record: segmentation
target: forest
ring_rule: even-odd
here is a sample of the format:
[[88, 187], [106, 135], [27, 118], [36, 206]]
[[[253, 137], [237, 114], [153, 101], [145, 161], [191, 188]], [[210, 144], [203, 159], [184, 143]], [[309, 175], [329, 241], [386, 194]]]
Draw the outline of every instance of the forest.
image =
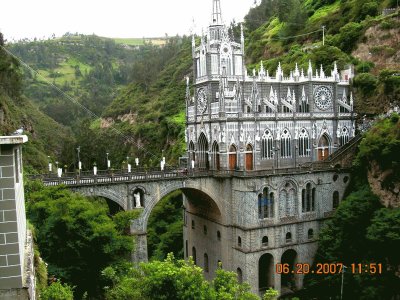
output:
[[[184, 133], [185, 123], [185, 76], [192, 76], [191, 37], [170, 37], [162, 47], [145, 42], [139, 47], [125, 47], [113, 39], [69, 33], [60, 38], [6, 44], [0, 32], [0, 99], [1, 111], [0, 134], [8, 134], [23, 125], [31, 141], [23, 147], [25, 174], [42, 173], [47, 171], [48, 162], [57, 162], [71, 172], [77, 169], [76, 147], [80, 146], [83, 169], [90, 170], [95, 163], [101, 170], [106, 168], [106, 152], [111, 154], [112, 169], [118, 169], [138, 156], [144, 168], [156, 167], [164, 154], [169, 165], [175, 165], [185, 151]], [[131, 220], [137, 217], [137, 212], [115, 212], [105, 199], [84, 197], [60, 187], [50, 188], [26, 179], [25, 193], [28, 219], [36, 241], [35, 260], [40, 299], [260, 299], [251, 293], [248, 284], [238, 282], [236, 274], [219, 268], [213, 282], [207, 282], [202, 275], [202, 270], [191, 261], [183, 261], [183, 252], [181, 195], [177, 193], [165, 197], [153, 212], [149, 222], [148, 245], [150, 262], [133, 268], [129, 261], [135, 242], [128, 229]], [[358, 116], [376, 117], [400, 102], [399, 42], [399, 15], [382, 16], [382, 9], [396, 6], [396, 0], [284, 0], [278, 1], [265, 0], [250, 10], [245, 18], [246, 63], [250, 71], [262, 63], [272, 73], [280, 63], [286, 73], [298, 63], [300, 68], [307, 68], [310, 58], [315, 65], [333, 66], [335, 60], [342, 70], [349, 64], [354, 65], [356, 75], [352, 83]], [[399, 174], [400, 128], [399, 116], [394, 114], [380, 119], [364, 137], [353, 165], [351, 185], [344, 200], [319, 235], [318, 262], [342, 261], [346, 266], [354, 262], [367, 263], [381, 262], [386, 270], [381, 276], [344, 275], [345, 299], [391, 299], [398, 296], [400, 237], [400, 212], [398, 202], [387, 204], [386, 195], [398, 195]], [[337, 297], [342, 278], [333, 276], [310, 276], [305, 277], [304, 289], [294, 295], [300, 299], [329, 299]], [[239, 39], [239, 24], [231, 23], [231, 35]], [[270, 289], [263, 299], [276, 299], [276, 293]], [[32, 67], [27, 70], [11, 53]], [[323, 45], [321, 25], [325, 26], [325, 40]], [[381, 174], [386, 174], [378, 185], [375, 179]], [[86, 106], [92, 113], [81, 109]]]

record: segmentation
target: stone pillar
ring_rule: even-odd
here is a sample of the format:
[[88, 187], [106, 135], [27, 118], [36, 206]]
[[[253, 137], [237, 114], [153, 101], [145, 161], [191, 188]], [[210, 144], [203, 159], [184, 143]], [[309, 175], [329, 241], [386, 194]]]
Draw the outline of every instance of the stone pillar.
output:
[[137, 264], [141, 262], [146, 262], [148, 261], [147, 244], [147, 233], [140, 233], [142, 234], [135, 235], [135, 246], [132, 255], [132, 263]]
[[141, 216], [140, 218], [133, 220], [131, 226], [131, 235], [135, 236], [134, 248], [132, 254], [131, 258], [133, 263], [137, 264], [141, 262], [147, 262], [148, 260], [147, 245], [147, 233], [143, 228], [143, 220]]
[[31, 239], [27, 238], [27, 233], [25, 209], [25, 202], [23, 185], [22, 162], [22, 149], [21, 145], [28, 140], [27, 136], [22, 135], [18, 136], [4, 136], [0, 137], [0, 299], [35, 299], [34, 293], [35, 287], [32, 263], [33, 250], [32, 246], [29, 247]]

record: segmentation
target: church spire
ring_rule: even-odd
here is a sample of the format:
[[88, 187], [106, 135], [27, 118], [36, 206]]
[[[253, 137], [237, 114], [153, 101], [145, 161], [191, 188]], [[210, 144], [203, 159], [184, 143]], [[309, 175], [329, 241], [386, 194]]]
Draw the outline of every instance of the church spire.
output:
[[222, 25], [222, 20], [221, 7], [220, 0], [213, 0], [213, 6], [212, 21], [212, 25]]

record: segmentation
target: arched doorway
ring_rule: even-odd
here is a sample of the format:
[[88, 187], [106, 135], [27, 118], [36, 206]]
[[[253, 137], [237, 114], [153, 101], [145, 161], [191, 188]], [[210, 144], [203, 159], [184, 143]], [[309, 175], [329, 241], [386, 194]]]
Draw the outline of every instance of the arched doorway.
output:
[[231, 170], [235, 170], [237, 167], [237, 149], [235, 145], [231, 145], [229, 149], [229, 169]]
[[329, 136], [328, 136], [325, 134], [321, 136], [321, 137], [318, 144], [318, 160], [321, 161], [327, 158], [330, 154], [330, 141]]
[[272, 255], [268, 253], [264, 253], [261, 257], [260, 256], [258, 269], [259, 287], [259, 291], [263, 293], [270, 287], [274, 287], [274, 272], [275, 274], [274, 265], [274, 260]]
[[212, 168], [215, 170], [220, 170], [220, 163], [219, 146], [218, 144], [215, 140], [212, 146], [211, 158], [212, 160]]
[[206, 137], [204, 133], [201, 133], [199, 138], [198, 141], [198, 167], [201, 169], [207, 169], [209, 168], [208, 151], [209, 151], [208, 146], [208, 142]]
[[296, 286], [295, 275], [291, 272], [294, 270], [294, 266], [296, 262], [297, 257], [297, 253], [294, 249], [289, 249], [282, 254], [281, 261], [282, 265], [284, 264], [288, 264], [289, 266], [289, 272], [284, 274], [283, 272], [281, 275], [281, 285], [282, 295], [286, 294], [291, 293], [296, 290]]
[[247, 171], [253, 170], [253, 148], [251, 144], [248, 144], [246, 148], [245, 157], [245, 167]]

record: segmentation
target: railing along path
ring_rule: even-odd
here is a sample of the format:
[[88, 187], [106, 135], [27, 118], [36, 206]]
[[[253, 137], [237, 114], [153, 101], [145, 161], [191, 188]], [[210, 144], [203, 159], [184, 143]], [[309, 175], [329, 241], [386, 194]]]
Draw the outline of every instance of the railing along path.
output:
[[313, 163], [295, 168], [287, 168], [255, 170], [250, 171], [238, 170], [211, 170], [199, 169], [189, 170], [180, 168], [164, 170], [165, 171], [155, 170], [133, 170], [130, 174], [126, 170], [98, 171], [96, 175], [89, 171], [79, 173], [65, 173], [60, 177], [54, 174], [27, 175], [30, 180], [39, 180], [43, 182], [45, 186], [55, 186], [59, 185], [74, 186], [99, 185], [120, 183], [141, 182], [156, 181], [172, 179], [177, 179], [209, 177], [257, 177], [311, 172], [312, 171], [325, 171], [335, 168], [328, 160], [323, 162]]

